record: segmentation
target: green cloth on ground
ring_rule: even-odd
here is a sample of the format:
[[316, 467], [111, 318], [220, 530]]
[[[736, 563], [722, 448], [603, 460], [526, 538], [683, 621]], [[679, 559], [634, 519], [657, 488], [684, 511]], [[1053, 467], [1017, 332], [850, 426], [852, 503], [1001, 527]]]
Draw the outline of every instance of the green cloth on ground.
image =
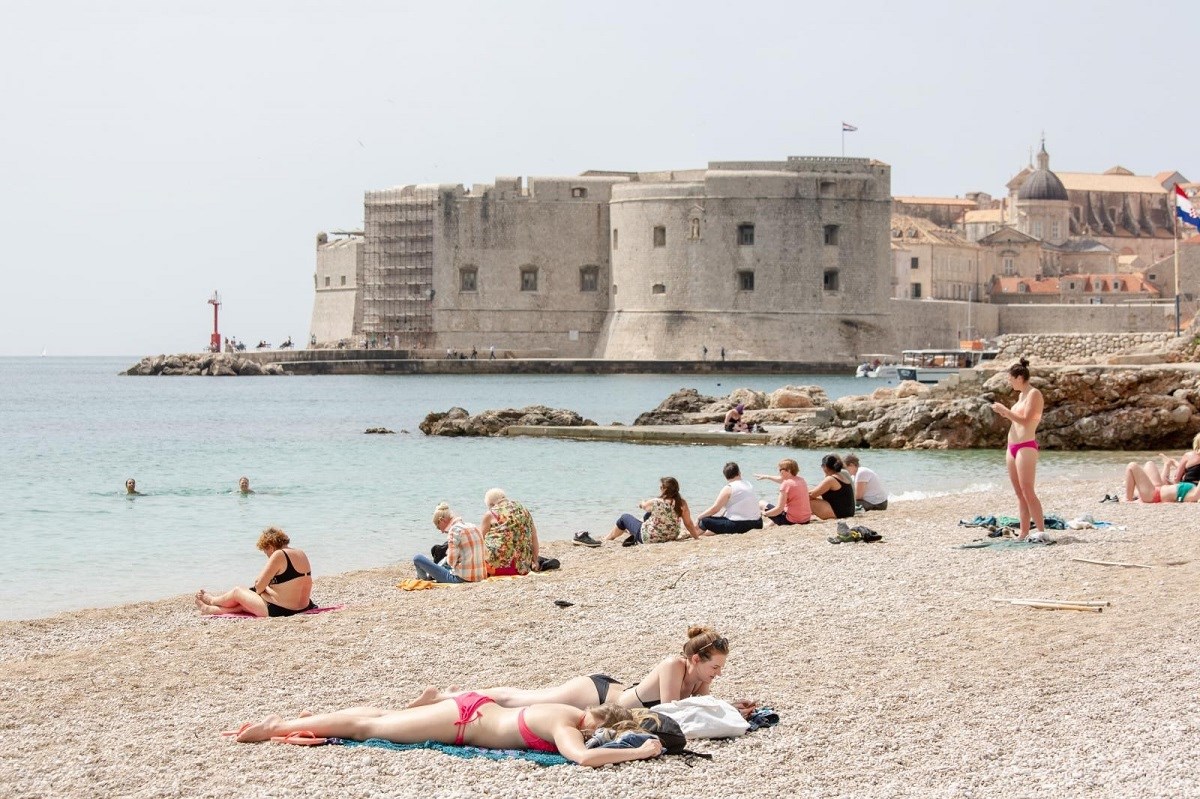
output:
[[1023, 549], [1036, 546], [1046, 546], [1054, 544], [1053, 540], [1039, 541], [1021, 540], [1001, 538], [994, 539], [982, 539], [959, 545], [955, 548], [970, 549], [990, 548], [1007, 549]]
[[331, 737], [330, 743], [348, 746], [367, 746], [402, 751], [421, 749], [438, 751], [444, 754], [465, 759], [480, 758], [495, 760], [524, 759], [544, 767], [569, 764], [569, 760], [560, 754], [512, 749], [489, 749], [471, 746], [456, 746], [433, 741], [410, 744], [400, 744], [381, 739], [370, 739], [363, 742]]

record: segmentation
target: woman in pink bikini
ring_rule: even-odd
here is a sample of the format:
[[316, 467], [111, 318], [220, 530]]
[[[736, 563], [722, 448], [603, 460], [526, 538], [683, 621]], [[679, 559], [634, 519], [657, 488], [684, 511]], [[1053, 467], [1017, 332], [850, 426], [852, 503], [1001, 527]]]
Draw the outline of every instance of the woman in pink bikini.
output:
[[524, 708], [504, 708], [483, 694], [470, 692], [448, 699], [412, 706], [396, 711], [361, 706], [324, 714], [306, 716], [287, 721], [273, 714], [256, 724], [245, 725], [235, 733], [237, 742], [273, 741], [309, 745], [321, 744], [331, 737], [362, 741], [376, 738], [398, 743], [419, 743], [427, 741], [499, 749], [523, 749], [560, 754], [581, 765], [592, 767], [659, 756], [663, 745], [654, 737], [634, 749], [586, 748], [585, 743], [599, 726], [619, 733], [629, 731], [646, 732], [638, 723], [647, 714], [611, 705], [582, 710], [561, 704], [539, 704]]
[[1031, 385], [1027, 359], [1022, 358], [1008, 370], [1009, 384], [1020, 396], [1010, 409], [998, 401], [990, 406], [994, 412], [1012, 422], [1008, 437], [1006, 461], [1010, 480], [1018, 499], [1020, 526], [1019, 540], [1029, 539], [1031, 522], [1036, 526], [1037, 531], [1032, 540], [1043, 540], [1045, 533], [1042, 505], [1035, 492], [1035, 477], [1039, 451], [1036, 434], [1043, 413], [1044, 401], [1041, 391]]

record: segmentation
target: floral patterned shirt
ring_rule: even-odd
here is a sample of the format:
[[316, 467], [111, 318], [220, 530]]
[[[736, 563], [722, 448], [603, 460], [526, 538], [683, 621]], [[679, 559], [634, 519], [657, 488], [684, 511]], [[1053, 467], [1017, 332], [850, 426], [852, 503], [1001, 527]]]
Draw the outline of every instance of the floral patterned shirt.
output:
[[485, 561], [488, 574], [494, 574], [503, 569], [514, 568], [517, 574], [525, 574], [529, 572], [533, 557], [534, 524], [530, 513], [521, 503], [505, 498], [491, 507], [492, 521], [484, 538]]
[[643, 524], [641, 531], [641, 538], [643, 543], [660, 543], [677, 540], [680, 534], [681, 518], [676, 512], [672, 502], [659, 498], [650, 499], [649, 517]]

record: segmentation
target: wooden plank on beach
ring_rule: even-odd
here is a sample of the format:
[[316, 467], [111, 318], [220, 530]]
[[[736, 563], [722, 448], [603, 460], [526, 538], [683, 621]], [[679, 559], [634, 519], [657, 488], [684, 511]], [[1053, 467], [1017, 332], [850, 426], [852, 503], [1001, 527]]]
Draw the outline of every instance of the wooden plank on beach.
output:
[[1127, 562], [1116, 562], [1104, 561], [1080, 558], [1071, 558], [1070, 560], [1083, 563], [1106, 566], [1110, 566], [1130, 568], [1155, 568], [1151, 565]]
[[1103, 607], [1090, 605], [1074, 604], [1028, 600], [1013, 599], [1008, 601], [1010, 605], [1024, 606], [1038, 609], [1061, 610], [1071, 610], [1076, 611], [1102, 613]]
[[1014, 598], [992, 597], [990, 601], [1007, 603], [1018, 602], [1032, 602], [1049, 604], [1072, 605], [1098, 607], [1111, 607], [1111, 601], [1105, 600], [1066, 600], [1023, 598]]

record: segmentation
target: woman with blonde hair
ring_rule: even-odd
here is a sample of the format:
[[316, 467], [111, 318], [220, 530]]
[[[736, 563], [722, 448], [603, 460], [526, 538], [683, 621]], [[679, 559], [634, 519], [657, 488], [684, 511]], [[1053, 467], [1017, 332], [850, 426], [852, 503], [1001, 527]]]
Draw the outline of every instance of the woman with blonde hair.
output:
[[437, 530], [447, 533], [446, 566], [441, 565], [422, 553], [413, 557], [414, 568], [420, 578], [441, 583], [477, 582], [486, 578], [483, 535], [479, 528], [462, 520], [460, 516], [452, 511], [447, 503], [443, 502], [438, 505], [433, 514], [432, 521]]
[[642, 520], [629, 513], [620, 516], [613, 529], [603, 540], [616, 540], [628, 534], [629, 539], [624, 543], [660, 543], [677, 540], [680, 535], [680, 524], [684, 527], [694, 540], [702, 536], [692, 519], [687, 502], [681, 497], [679, 484], [675, 477], [666, 476], [660, 479], [660, 496], [639, 503], [639, 507], [646, 512]]
[[488, 576], [522, 575], [539, 569], [539, 541], [536, 527], [529, 511], [522, 503], [508, 498], [501, 488], [492, 488], [485, 493], [485, 504], [488, 509], [480, 524], [485, 550], [485, 564]]
[[430, 741], [495, 749], [521, 749], [561, 754], [579, 765], [592, 767], [655, 757], [663, 752], [660, 740], [651, 737], [636, 748], [586, 748], [586, 741], [602, 726], [618, 733], [630, 731], [645, 732], [639, 723], [645, 715], [612, 705], [582, 709], [560, 704], [540, 704], [518, 708], [505, 708], [486, 695], [470, 692], [450, 698], [433, 699], [398, 710], [356, 707], [325, 714], [303, 716], [289, 721], [272, 714], [257, 724], [246, 725], [236, 733], [236, 741], [248, 743], [268, 740], [309, 745], [324, 743], [332, 737], [361, 741], [380, 739], [402, 744]]
[[269, 559], [254, 584], [249, 588], [235, 587], [222, 594], [214, 596], [202, 589], [195, 594], [195, 605], [202, 615], [243, 612], [260, 617], [288, 616], [318, 607], [311, 601], [312, 579], [309, 559], [303, 551], [290, 546], [290, 538], [278, 527], [268, 527], [261, 534], [256, 545]]
[[[519, 707], [545, 703], [565, 704], [581, 709], [607, 703], [614, 703], [626, 708], [652, 708], [658, 704], [710, 693], [712, 682], [721, 675], [729, 652], [729, 642], [712, 628], [705, 626], [692, 626], [687, 629], [688, 637], [679, 654], [665, 657], [637, 683], [627, 684], [605, 674], [592, 674], [572, 678], [561, 684], [532, 690], [507, 687], [492, 687], [481, 692], [505, 707]], [[454, 692], [441, 692], [430, 686], [413, 705], [437, 701], [454, 696]], [[740, 701], [733, 704], [745, 716], [757, 707], [754, 702]]]

